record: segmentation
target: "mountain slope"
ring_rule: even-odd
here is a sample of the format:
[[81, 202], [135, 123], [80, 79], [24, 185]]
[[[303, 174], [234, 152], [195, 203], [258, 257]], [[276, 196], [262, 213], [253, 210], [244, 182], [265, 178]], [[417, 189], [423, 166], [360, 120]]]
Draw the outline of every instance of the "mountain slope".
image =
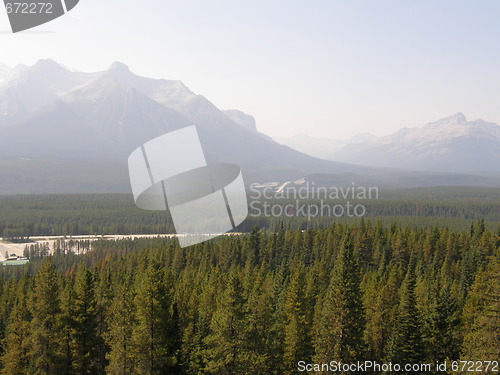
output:
[[454, 172], [500, 171], [500, 129], [498, 125], [481, 120], [468, 122], [463, 114], [457, 114], [428, 124], [421, 128], [403, 129], [391, 135], [369, 142], [348, 145], [330, 156], [329, 159], [343, 162], [384, 167], [390, 167], [419, 170]]
[[58, 100], [38, 111], [28, 119], [19, 123], [5, 127], [2, 132], [3, 136], [0, 140], [0, 147], [3, 155], [33, 157], [73, 158], [111, 160], [126, 160], [129, 154], [137, 147], [149, 140], [165, 133], [190, 125], [190, 122], [178, 113], [159, 104], [133, 89], [126, 87], [111, 79], [103, 78], [90, 85], [67, 96], [66, 101]]

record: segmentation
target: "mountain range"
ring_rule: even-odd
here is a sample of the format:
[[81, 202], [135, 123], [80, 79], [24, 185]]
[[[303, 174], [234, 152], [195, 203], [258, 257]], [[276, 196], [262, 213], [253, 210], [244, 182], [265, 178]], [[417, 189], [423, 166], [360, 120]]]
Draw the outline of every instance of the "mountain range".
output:
[[[103, 161], [116, 163], [116, 169], [122, 169], [123, 190], [128, 190], [127, 159], [130, 153], [145, 142], [171, 131], [196, 124], [208, 162], [230, 162], [242, 167], [247, 181], [298, 179], [310, 173], [370, 173], [370, 169], [315, 158], [279, 144], [257, 130], [254, 119], [240, 111], [221, 111], [205, 97], [193, 93], [179, 80], [151, 79], [135, 75], [123, 63], [114, 63], [108, 70], [95, 73], [84, 73], [72, 71], [51, 60], [41, 60], [31, 67], [20, 66], [5, 73], [0, 88], [0, 156], [8, 160], [22, 160], [39, 163], [43, 160], [50, 164], [68, 162], [68, 169], [72, 171], [79, 168], [82, 160], [87, 164], [93, 161], [101, 167]], [[19, 181], [18, 168], [1, 171], [4, 177], [0, 181], [0, 189], [9, 181]], [[91, 176], [98, 187], [100, 177], [104, 185], [108, 184], [107, 175]], [[9, 191], [26, 191], [11, 183], [9, 187], [4, 186]], [[23, 175], [28, 182], [33, 175], [29, 167]], [[52, 176], [41, 176], [39, 171], [33, 171], [38, 178], [51, 178]]]
[[[258, 130], [254, 117], [237, 110], [220, 110], [206, 98], [193, 92], [180, 81], [140, 77], [133, 73], [123, 63], [113, 63], [108, 70], [92, 73], [84, 73], [71, 70], [52, 60], [41, 60], [31, 67], [22, 65], [12, 68], [0, 64], [0, 193], [130, 191], [127, 167], [128, 154], [145, 142], [171, 131], [195, 124], [198, 129], [207, 162], [231, 162], [241, 167], [246, 183], [273, 181], [293, 181], [314, 176], [333, 184], [351, 183], [354, 179], [358, 183], [390, 184], [397, 181], [398, 186], [431, 185], [447, 184], [500, 186], [498, 176], [449, 173], [448, 178], [440, 174], [422, 172], [418, 178], [406, 171], [389, 169], [382, 163], [376, 167], [366, 167], [373, 163], [363, 160], [361, 148], [357, 149], [359, 158], [348, 159], [346, 151], [353, 144], [346, 145], [331, 157], [342, 161], [321, 159], [280, 144]], [[380, 140], [359, 143], [367, 146]]]
[[452, 116], [428, 124], [420, 128], [404, 128], [391, 135], [358, 143], [351, 143], [332, 153], [327, 159], [350, 163], [367, 165], [379, 167], [387, 167], [425, 171], [457, 172], [500, 171], [500, 126], [482, 120], [468, 121], [462, 113], [458, 113]]

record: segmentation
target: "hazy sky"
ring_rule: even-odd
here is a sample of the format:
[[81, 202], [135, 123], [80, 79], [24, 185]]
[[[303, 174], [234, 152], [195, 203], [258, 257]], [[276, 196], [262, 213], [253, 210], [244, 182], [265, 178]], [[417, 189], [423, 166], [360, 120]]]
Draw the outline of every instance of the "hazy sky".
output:
[[500, 0], [391, 0], [300, 1], [284, 0], [184, 0], [180, 1], [81, 0], [79, 5], [65, 16], [25, 33], [11, 34], [5, 11], [0, 10], [0, 60], [10, 65], [20, 63], [31, 64], [41, 58], [52, 58], [69, 67], [84, 71], [104, 70], [115, 61], [122, 61], [138, 74], [153, 77], [182, 80], [192, 90], [205, 96], [221, 109], [237, 108], [255, 116], [259, 130], [272, 135], [304, 133], [319, 137], [344, 138], [363, 132], [384, 135], [404, 126], [418, 126], [461, 111], [470, 119], [482, 118], [500, 124]]

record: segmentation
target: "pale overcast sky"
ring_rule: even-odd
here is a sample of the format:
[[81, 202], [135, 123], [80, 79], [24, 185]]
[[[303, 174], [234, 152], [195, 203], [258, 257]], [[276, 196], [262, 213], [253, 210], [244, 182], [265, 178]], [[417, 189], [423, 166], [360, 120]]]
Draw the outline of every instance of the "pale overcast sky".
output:
[[347, 0], [343, 1], [247, 0], [149, 0], [81, 0], [79, 5], [65, 16], [25, 33], [11, 35], [6, 13], [0, 8], [0, 61], [13, 65], [20, 63], [31, 64], [42, 58], [51, 58], [69, 67], [84, 71], [104, 70], [114, 61], [122, 61], [138, 74], [152, 77], [182, 80], [192, 90], [205, 96], [221, 109], [239, 109], [255, 116], [259, 130], [274, 136], [301, 133], [330, 138], [347, 138], [357, 133], [370, 132], [379, 135], [387, 134], [406, 126], [418, 126], [461, 111], [470, 119], [482, 118], [500, 124], [500, 1], [494, 0]]

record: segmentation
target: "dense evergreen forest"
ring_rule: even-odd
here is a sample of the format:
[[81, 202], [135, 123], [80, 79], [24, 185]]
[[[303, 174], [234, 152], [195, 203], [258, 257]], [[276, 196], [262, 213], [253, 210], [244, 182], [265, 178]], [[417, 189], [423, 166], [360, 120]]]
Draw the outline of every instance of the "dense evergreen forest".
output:
[[[19, 237], [57, 235], [146, 234], [157, 234], [176, 233], [169, 213], [164, 211], [146, 211], [135, 207], [132, 195], [126, 194], [97, 194], [93, 195], [22, 195], [0, 196], [0, 237], [14, 239]], [[484, 218], [486, 227], [493, 231], [500, 227], [500, 189], [444, 187], [397, 190], [381, 192], [379, 199], [360, 201], [366, 208], [366, 216], [387, 225], [396, 222], [405, 225], [426, 227], [433, 226], [445, 227], [457, 231], [468, 230], [471, 220]], [[344, 216], [336, 218], [331, 215], [320, 217], [306, 217], [299, 212], [291, 218], [281, 214], [277, 217], [261, 215], [252, 215], [259, 212], [250, 209], [250, 216], [235, 230], [241, 232], [250, 232], [254, 226], [277, 231], [282, 223], [288, 228], [294, 229], [325, 228], [331, 224], [333, 219], [342, 223], [356, 223], [360, 218]], [[283, 207], [289, 204], [296, 204], [293, 200], [272, 200], [268, 201], [272, 205], [278, 204]], [[300, 205], [318, 205], [318, 200], [301, 200]], [[344, 199], [329, 203], [345, 205]], [[253, 200], [249, 197], [250, 205]]]
[[[483, 220], [478, 220], [466, 231], [458, 232], [432, 226], [427, 229], [361, 220], [354, 224], [335, 224], [323, 229], [267, 231], [255, 228], [247, 235], [227, 236], [182, 250], [173, 239], [137, 239], [94, 242], [92, 251], [84, 255], [60, 254], [34, 260], [22, 267], [5, 267], [1, 270], [0, 327], [1, 374], [210, 374], [233, 375], [258, 374], [298, 374], [298, 363], [354, 362], [368, 360], [397, 364], [448, 362], [448, 374], [467, 372], [450, 368], [452, 361], [496, 361], [500, 355], [500, 233], [488, 231]], [[484, 362], [475, 374], [496, 373]], [[437, 373], [434, 368], [429, 372], [409, 371], [398, 374]], [[364, 371], [377, 374], [384, 371]]]

